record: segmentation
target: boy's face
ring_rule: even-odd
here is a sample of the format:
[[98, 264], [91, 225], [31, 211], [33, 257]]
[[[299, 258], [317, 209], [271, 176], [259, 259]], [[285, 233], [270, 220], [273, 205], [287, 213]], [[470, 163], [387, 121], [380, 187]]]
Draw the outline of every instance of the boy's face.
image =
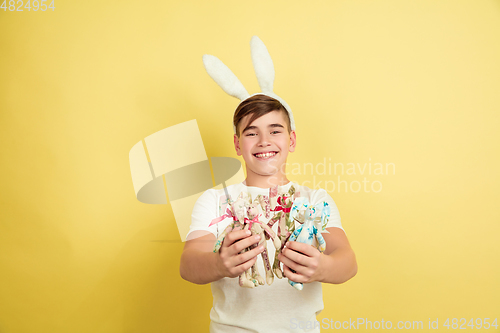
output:
[[287, 159], [288, 153], [295, 151], [296, 139], [295, 131], [288, 132], [288, 127], [284, 116], [283, 111], [273, 111], [247, 124], [249, 116], [244, 117], [239, 125], [240, 129], [240, 139], [234, 134], [234, 142], [236, 151], [238, 156], [242, 156], [246, 163], [247, 177], [272, 176], [277, 177], [277, 180], [286, 179], [285, 172], [285, 164]]

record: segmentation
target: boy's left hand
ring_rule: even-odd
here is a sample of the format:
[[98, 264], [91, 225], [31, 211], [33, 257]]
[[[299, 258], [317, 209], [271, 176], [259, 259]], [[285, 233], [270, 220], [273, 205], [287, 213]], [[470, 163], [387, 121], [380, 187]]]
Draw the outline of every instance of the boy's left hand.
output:
[[316, 248], [310, 245], [293, 241], [288, 241], [278, 258], [283, 264], [284, 276], [295, 282], [307, 283], [321, 280], [321, 274], [322, 260], [324, 259], [324, 255]]

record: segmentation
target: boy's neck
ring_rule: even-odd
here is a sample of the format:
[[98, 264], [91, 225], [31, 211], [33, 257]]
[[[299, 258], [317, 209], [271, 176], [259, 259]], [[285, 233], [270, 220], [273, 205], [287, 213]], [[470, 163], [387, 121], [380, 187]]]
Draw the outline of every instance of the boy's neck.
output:
[[286, 185], [290, 182], [285, 175], [280, 175], [264, 176], [252, 174], [247, 173], [247, 177], [243, 183], [244, 185], [249, 186], [263, 188], [270, 188], [277, 185], [280, 186]]

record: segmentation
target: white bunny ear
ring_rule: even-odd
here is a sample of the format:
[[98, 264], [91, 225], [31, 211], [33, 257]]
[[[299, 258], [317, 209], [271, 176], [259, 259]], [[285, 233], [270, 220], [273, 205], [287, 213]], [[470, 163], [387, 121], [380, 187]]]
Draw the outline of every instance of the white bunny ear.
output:
[[263, 93], [272, 93], [275, 75], [274, 65], [270, 55], [265, 45], [257, 36], [253, 36], [250, 43], [251, 47], [251, 54], [253, 66], [255, 71], [260, 88]]
[[217, 57], [210, 55], [203, 55], [203, 61], [204, 65], [207, 72], [212, 78], [226, 93], [243, 101], [245, 99], [249, 97], [249, 95], [247, 91], [239, 80], [231, 70], [223, 63]]

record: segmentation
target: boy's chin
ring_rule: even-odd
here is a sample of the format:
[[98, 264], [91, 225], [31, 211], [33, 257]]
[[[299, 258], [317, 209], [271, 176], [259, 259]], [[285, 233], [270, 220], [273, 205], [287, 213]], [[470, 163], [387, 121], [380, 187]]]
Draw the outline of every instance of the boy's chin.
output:
[[279, 176], [279, 174], [280, 174], [278, 169], [273, 167], [274, 168], [264, 169], [256, 169], [252, 170], [253, 173], [257, 175], [262, 177], [266, 177], [275, 178]]

